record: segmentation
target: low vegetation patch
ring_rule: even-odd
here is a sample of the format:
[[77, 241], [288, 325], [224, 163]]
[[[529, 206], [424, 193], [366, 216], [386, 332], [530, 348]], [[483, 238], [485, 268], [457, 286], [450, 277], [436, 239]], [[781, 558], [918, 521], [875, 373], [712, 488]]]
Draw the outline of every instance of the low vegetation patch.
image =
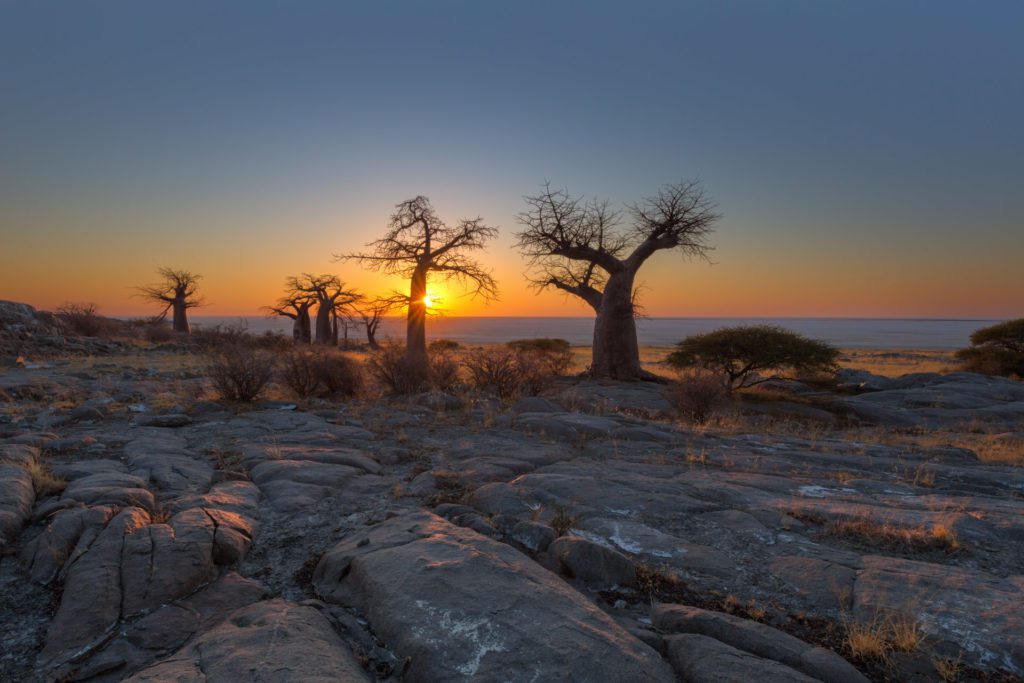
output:
[[977, 330], [970, 336], [971, 346], [957, 352], [957, 357], [964, 361], [966, 370], [985, 374], [1015, 377], [1024, 377], [1024, 318], [1004, 322]]
[[37, 497], [43, 497], [60, 494], [66, 488], [67, 482], [61, 477], [55, 475], [48, 464], [38, 458], [33, 458], [27, 462], [26, 468], [32, 480], [34, 490]]
[[771, 378], [767, 373], [785, 376], [832, 374], [838, 369], [839, 350], [824, 342], [811, 339], [778, 326], [765, 324], [730, 327], [688, 337], [677, 344], [676, 349], [666, 359], [667, 363], [676, 368], [703, 368], [719, 374], [728, 391], [756, 385]]
[[937, 550], [950, 554], [959, 552], [964, 549], [953, 529], [943, 524], [924, 526], [907, 527], [891, 523], [882, 523], [863, 518], [834, 520], [828, 523], [825, 530], [828, 535], [870, 545], [908, 553]]
[[559, 505], [555, 509], [555, 513], [549, 523], [549, 525], [555, 532], [558, 537], [565, 536], [573, 527], [579, 523], [579, 518], [571, 514], [568, 509], [563, 506]]
[[676, 381], [671, 384], [668, 393], [668, 399], [677, 412], [683, 419], [698, 424], [706, 424], [726, 402], [727, 394], [722, 378], [714, 373], [703, 369], [688, 369], [680, 372]]
[[276, 363], [274, 355], [267, 351], [255, 349], [243, 344], [226, 345], [219, 351], [213, 354], [208, 365], [208, 374], [215, 390], [222, 398], [230, 401], [249, 402], [256, 400], [274, 375]]

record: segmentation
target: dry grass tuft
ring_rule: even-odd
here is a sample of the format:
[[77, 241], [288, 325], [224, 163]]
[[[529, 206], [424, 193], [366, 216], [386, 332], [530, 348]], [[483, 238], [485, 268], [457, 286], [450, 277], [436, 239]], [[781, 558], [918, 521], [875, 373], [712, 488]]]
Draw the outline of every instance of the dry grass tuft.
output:
[[935, 524], [931, 526], [906, 527], [891, 523], [883, 523], [864, 518], [834, 520], [829, 523], [825, 531], [830, 535], [872, 545], [906, 552], [940, 550], [950, 554], [958, 552], [963, 548], [954, 530], [944, 524]]
[[37, 497], [41, 497], [59, 494], [66, 488], [67, 482], [61, 477], [55, 475], [49, 465], [37, 458], [27, 461], [26, 468], [32, 479], [34, 489]]
[[578, 517], [571, 514], [566, 507], [558, 505], [554, 515], [548, 525], [555, 531], [556, 535], [560, 537], [566, 535], [579, 521]]
[[858, 660], [879, 662], [887, 665], [892, 663], [892, 653], [897, 652], [911, 653], [919, 651], [925, 642], [916, 619], [903, 615], [886, 615], [877, 614], [870, 622], [845, 622], [846, 635], [845, 646], [850, 656]]
[[941, 680], [947, 683], [954, 683], [960, 679], [962, 670], [959, 656], [956, 660], [945, 658], [935, 658], [932, 662], [935, 669]]

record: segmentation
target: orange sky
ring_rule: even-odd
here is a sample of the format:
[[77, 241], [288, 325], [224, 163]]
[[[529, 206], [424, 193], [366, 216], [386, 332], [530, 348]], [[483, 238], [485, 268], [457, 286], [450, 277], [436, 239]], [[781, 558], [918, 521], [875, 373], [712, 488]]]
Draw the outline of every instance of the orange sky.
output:
[[[149, 206], [59, 211], [49, 208], [16, 216], [23, 228], [5, 234], [0, 259], [0, 297], [50, 309], [67, 302], [95, 302], [107, 315], [138, 316], [154, 310], [133, 296], [133, 286], [152, 282], [158, 266], [190, 269], [203, 275], [202, 291], [209, 305], [195, 313], [203, 315], [259, 315], [259, 307], [275, 301], [285, 277], [303, 272], [331, 272], [370, 295], [405, 286], [400, 280], [364, 270], [356, 263], [333, 263], [331, 254], [357, 250], [384, 231], [391, 202], [382, 198], [369, 201], [360, 213], [327, 206], [258, 214], [217, 206], [191, 206], [188, 210]], [[900, 239], [898, 230], [873, 240], [834, 232], [826, 239], [813, 240], [754, 224], [742, 215], [731, 221], [727, 212], [714, 238], [714, 264], [684, 261], [671, 253], [658, 254], [641, 270], [642, 300], [647, 315], [710, 317], [747, 316], [953, 317], [1000, 318], [1019, 315], [1024, 285], [1019, 274], [1021, 249], [1017, 241], [959, 246], [937, 235], [930, 243]], [[515, 202], [483, 215], [501, 228], [501, 236], [480, 259], [498, 278], [502, 299], [488, 306], [438, 282], [431, 288], [452, 315], [589, 315], [589, 309], [555, 291], [538, 295], [525, 286], [523, 261], [513, 247]], [[457, 217], [455, 196], [434, 202], [443, 218]]]

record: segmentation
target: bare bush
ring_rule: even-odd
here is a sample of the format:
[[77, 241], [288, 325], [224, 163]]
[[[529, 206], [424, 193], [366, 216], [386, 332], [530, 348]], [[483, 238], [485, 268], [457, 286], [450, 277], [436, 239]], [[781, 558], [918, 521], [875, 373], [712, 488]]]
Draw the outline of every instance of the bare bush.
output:
[[402, 395], [416, 393], [425, 389], [429, 384], [428, 372], [417, 362], [406, 357], [404, 347], [394, 344], [386, 344], [378, 351], [368, 357], [366, 365], [370, 373], [389, 393]]
[[548, 375], [555, 376], [566, 374], [571, 366], [573, 358], [571, 347], [567, 340], [556, 338], [538, 338], [509, 341], [507, 345], [521, 354], [533, 356], [537, 363], [543, 365]]
[[683, 418], [699, 424], [707, 422], [724, 403], [727, 393], [722, 378], [715, 373], [701, 370], [681, 371], [677, 381], [672, 384], [668, 396], [670, 402]]
[[461, 382], [460, 366], [450, 353], [443, 351], [438, 352], [433, 351], [428, 354], [428, 379], [432, 388], [445, 392], [451, 392], [457, 388]]
[[509, 348], [493, 347], [491, 348], [476, 348], [466, 353], [462, 361], [469, 374], [471, 384], [478, 389], [493, 391], [502, 398], [512, 398], [520, 393], [522, 386], [522, 374], [517, 352]]
[[98, 307], [92, 303], [67, 303], [57, 309], [56, 313], [58, 318], [74, 333], [81, 336], [98, 337], [108, 333], [108, 320], [98, 315]]
[[275, 367], [275, 356], [269, 352], [254, 349], [243, 344], [225, 345], [213, 355], [208, 367], [208, 373], [215, 389], [222, 398], [233, 401], [250, 402], [257, 398], [273, 376]]
[[325, 395], [333, 397], [338, 396], [350, 397], [359, 395], [365, 388], [365, 373], [362, 365], [357, 361], [342, 353], [334, 351], [324, 351], [318, 354], [321, 384]]
[[279, 374], [283, 382], [297, 395], [303, 398], [313, 396], [355, 396], [361, 393], [365, 386], [365, 373], [361, 364], [357, 361], [335, 350], [320, 348], [311, 349], [293, 349], [284, 355], [284, 360]]

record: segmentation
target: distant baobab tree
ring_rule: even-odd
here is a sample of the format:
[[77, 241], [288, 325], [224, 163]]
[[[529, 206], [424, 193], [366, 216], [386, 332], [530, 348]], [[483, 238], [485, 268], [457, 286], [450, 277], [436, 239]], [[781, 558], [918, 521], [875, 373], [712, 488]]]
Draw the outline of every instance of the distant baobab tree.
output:
[[565, 190], [552, 190], [548, 183], [539, 195], [525, 198], [530, 208], [517, 217], [524, 230], [516, 234], [518, 246], [529, 262], [528, 278], [536, 289], [555, 288], [584, 300], [596, 312], [590, 372], [592, 376], [627, 380], [655, 378], [641, 368], [636, 331], [636, 276], [642, 265], [657, 251], [672, 250], [686, 257], [707, 258], [710, 249], [707, 240], [719, 215], [696, 181], [691, 180], [662, 187], [656, 195], [626, 207], [631, 220], [627, 227], [619, 223], [622, 213], [610, 209], [607, 202], [586, 201], [571, 196]]
[[384, 317], [396, 309], [407, 305], [407, 297], [397, 293], [393, 295], [360, 301], [355, 305], [356, 313], [361, 321], [366, 333], [368, 347], [377, 350], [380, 346], [376, 338], [377, 332]]
[[274, 306], [269, 306], [264, 308], [269, 314], [289, 318], [293, 321], [293, 338], [296, 344], [310, 344], [312, 340], [311, 320], [310, 311], [316, 300], [313, 295], [296, 288], [297, 278], [287, 278], [286, 283], [286, 294], [278, 300]]
[[197, 297], [198, 282], [202, 276], [185, 270], [175, 270], [167, 267], [158, 269], [161, 281], [153, 285], [138, 287], [139, 296], [164, 305], [164, 310], [156, 317], [159, 321], [165, 319], [168, 311], [172, 311], [172, 327], [174, 331], [187, 334], [191, 331], [187, 316], [187, 310], [203, 305], [203, 300]]
[[335, 256], [339, 259], [358, 259], [365, 267], [410, 279], [407, 319], [406, 359], [413, 367], [425, 368], [427, 361], [426, 337], [425, 332], [427, 312], [427, 282], [429, 273], [436, 273], [446, 280], [453, 279], [471, 290], [472, 295], [490, 300], [497, 298], [497, 284], [490, 274], [466, 254], [484, 248], [486, 242], [497, 235], [497, 228], [485, 225], [482, 218], [462, 219], [454, 226], [449, 226], [439, 219], [426, 196], [418, 196], [395, 205], [397, 210], [391, 217], [387, 234], [382, 238], [368, 244], [373, 252]]
[[359, 294], [353, 290], [345, 289], [344, 285], [337, 276], [304, 274], [298, 278], [290, 278], [285, 282], [288, 290], [300, 294], [309, 295], [317, 304], [317, 313], [315, 323], [315, 341], [319, 344], [337, 344], [337, 311], [358, 300]]

